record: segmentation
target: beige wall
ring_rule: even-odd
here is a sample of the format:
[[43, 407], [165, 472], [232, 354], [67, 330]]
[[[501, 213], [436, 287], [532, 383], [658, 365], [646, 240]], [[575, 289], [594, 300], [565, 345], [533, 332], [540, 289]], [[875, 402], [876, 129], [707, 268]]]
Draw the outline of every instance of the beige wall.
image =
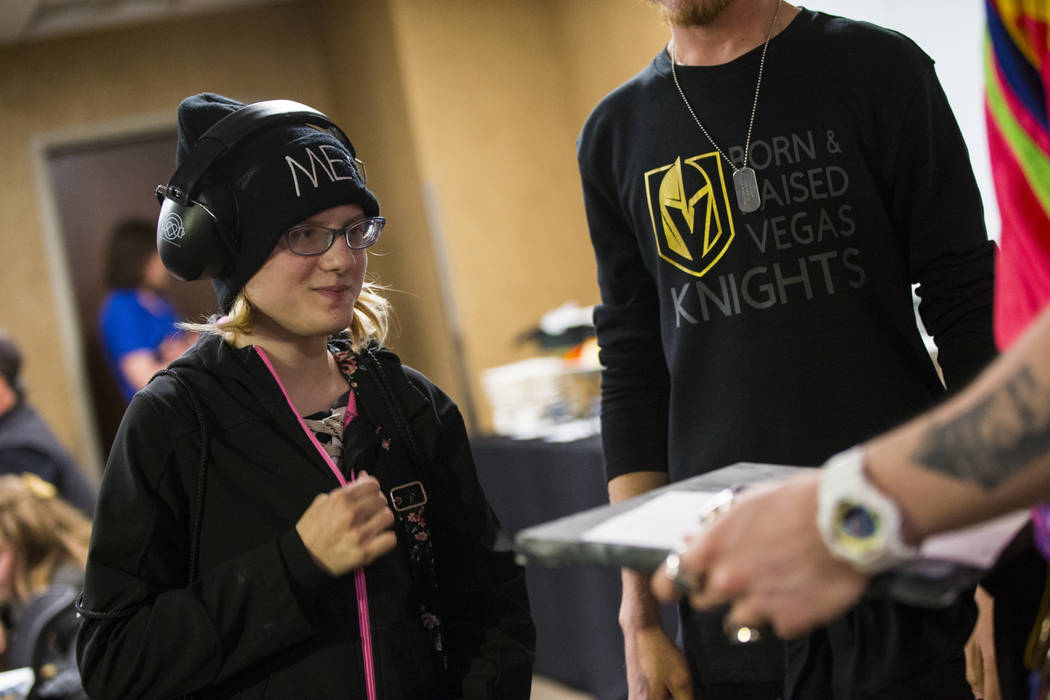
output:
[[427, 374], [451, 395], [463, 402], [465, 381], [459, 372], [461, 366], [455, 353], [456, 341], [450, 329], [450, 319], [446, 311], [423, 203], [418, 150], [408, 119], [400, 67], [397, 59], [395, 30], [386, 2], [346, 2], [342, 0], [328, 0], [319, 4], [319, 25], [325, 29], [325, 50], [329, 66], [338, 67], [326, 70], [335, 103], [332, 113], [350, 135], [367, 168], [369, 186], [376, 192], [388, 222], [382, 238], [370, 258], [369, 267], [390, 290], [389, 295], [396, 308], [395, 331], [388, 343], [410, 364]]
[[568, 72], [570, 93], [565, 100], [571, 105], [573, 122], [579, 127], [596, 103], [605, 95], [648, 65], [669, 39], [669, 31], [647, 0], [552, 0], [563, 60]]
[[82, 457], [90, 442], [71, 396], [79, 381], [55, 334], [69, 301], [56, 292], [47, 247], [49, 219], [35, 178], [32, 144], [142, 121], [174, 121], [174, 107], [184, 96], [207, 89], [246, 100], [285, 96], [317, 107], [345, 126], [358, 149], [391, 223], [370, 266], [393, 291], [401, 331], [390, 341], [406, 360], [427, 373], [463, 403], [469, 382], [485, 423], [479, 371], [534, 352], [512, 341], [546, 311], [569, 299], [589, 305], [598, 299], [576, 172], [574, 142], [584, 118], [598, 98], [643, 67], [664, 42], [666, 31], [643, 0], [541, 0], [491, 3], [478, 0], [377, 0], [348, 3], [338, 0], [314, 0], [296, 5], [282, 5], [15, 46], [0, 50], [0, 157], [5, 166], [0, 171], [0, 319], [23, 343], [32, 397], [63, 441]]
[[513, 339], [534, 325], [545, 312], [568, 300], [589, 305], [598, 302], [594, 264], [586, 229], [575, 160], [575, 140], [587, 114], [600, 97], [647, 64], [665, 39], [666, 31], [647, 4], [638, 0], [541, 0], [487, 3], [476, 0], [390, 0], [400, 76], [411, 130], [417, 147], [419, 176], [431, 194], [429, 220], [448, 249], [449, 291], [464, 332], [464, 358], [476, 401], [485, 407], [479, 374], [485, 368], [535, 354], [535, 346], [516, 344]]
[[547, 2], [483, 3], [466, 0], [448, 0], [437, 4], [426, 0], [393, 0], [393, 6], [409, 121], [418, 144], [420, 176], [432, 193], [430, 219], [438, 225], [449, 253], [448, 270], [452, 293], [465, 334], [465, 358], [478, 403], [485, 404], [478, 379], [481, 369], [535, 353], [536, 348], [515, 344], [514, 339], [550, 309], [567, 300], [594, 304], [594, 272], [579, 199], [574, 156], [575, 129], [566, 100], [569, 84], [552, 24], [553, 16]]

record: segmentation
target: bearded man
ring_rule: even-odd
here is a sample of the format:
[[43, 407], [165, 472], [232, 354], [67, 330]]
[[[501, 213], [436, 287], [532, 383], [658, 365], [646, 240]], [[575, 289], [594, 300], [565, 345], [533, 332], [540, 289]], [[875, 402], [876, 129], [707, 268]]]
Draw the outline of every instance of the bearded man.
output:
[[[928, 408], [949, 389], [966, 384], [995, 354], [991, 321], [994, 244], [988, 241], [980, 198], [963, 139], [928, 56], [908, 38], [883, 28], [792, 6], [781, 0], [662, 0], [660, 10], [670, 27], [671, 40], [644, 70], [602, 100], [589, 117], [578, 141], [578, 158], [602, 301], [594, 313], [603, 364], [602, 432], [610, 501], [620, 501], [665, 484], [741, 461], [820, 465], [831, 455]], [[772, 637], [748, 645], [731, 645], [722, 630], [722, 615], [680, 607], [683, 652], [665, 635], [644, 575], [625, 570], [621, 617], [631, 698], [797, 699], [968, 698], [963, 648], [976, 620], [972, 599], [937, 611], [911, 608], [889, 600], [866, 599], [854, 611], [789, 644]], [[912, 287], [917, 289], [921, 319], [937, 345], [935, 364], [916, 324]]]

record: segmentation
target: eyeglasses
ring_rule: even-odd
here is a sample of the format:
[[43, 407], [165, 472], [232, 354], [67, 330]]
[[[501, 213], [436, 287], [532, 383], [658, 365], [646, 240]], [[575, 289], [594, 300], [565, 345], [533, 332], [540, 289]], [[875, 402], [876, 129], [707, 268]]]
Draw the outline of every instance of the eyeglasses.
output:
[[385, 218], [377, 216], [363, 219], [342, 228], [333, 229], [317, 225], [300, 225], [289, 228], [284, 234], [289, 250], [294, 254], [301, 256], [318, 256], [328, 251], [337, 237], [343, 237], [349, 249], [360, 250], [372, 246], [379, 238], [385, 224]]

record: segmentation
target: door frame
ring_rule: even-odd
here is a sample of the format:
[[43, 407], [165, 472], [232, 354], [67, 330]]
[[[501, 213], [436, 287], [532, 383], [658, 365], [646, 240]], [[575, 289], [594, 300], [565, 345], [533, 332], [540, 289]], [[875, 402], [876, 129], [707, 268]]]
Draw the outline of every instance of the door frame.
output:
[[48, 160], [55, 151], [72, 148], [105, 148], [115, 143], [131, 141], [175, 130], [178, 124], [170, 112], [160, 114], [144, 115], [108, 122], [89, 124], [35, 134], [30, 141], [30, 158], [40, 214], [46, 260], [59, 328], [72, 341], [60, 345], [68, 385], [73, 389], [70, 399], [75, 426], [86, 449], [79, 462], [88, 476], [97, 482], [102, 475], [104, 450], [100, 442], [92, 401], [92, 391], [81, 350], [84, 346], [65, 247], [65, 242], [59, 214], [58, 195], [52, 186], [48, 168]]

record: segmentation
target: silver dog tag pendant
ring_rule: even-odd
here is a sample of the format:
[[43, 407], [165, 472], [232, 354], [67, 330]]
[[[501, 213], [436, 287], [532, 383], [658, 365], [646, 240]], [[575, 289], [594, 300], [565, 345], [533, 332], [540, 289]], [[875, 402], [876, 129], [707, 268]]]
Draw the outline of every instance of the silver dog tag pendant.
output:
[[750, 213], [760, 208], [761, 203], [755, 170], [749, 167], [745, 167], [733, 172], [733, 181], [739, 209], [744, 213]]

